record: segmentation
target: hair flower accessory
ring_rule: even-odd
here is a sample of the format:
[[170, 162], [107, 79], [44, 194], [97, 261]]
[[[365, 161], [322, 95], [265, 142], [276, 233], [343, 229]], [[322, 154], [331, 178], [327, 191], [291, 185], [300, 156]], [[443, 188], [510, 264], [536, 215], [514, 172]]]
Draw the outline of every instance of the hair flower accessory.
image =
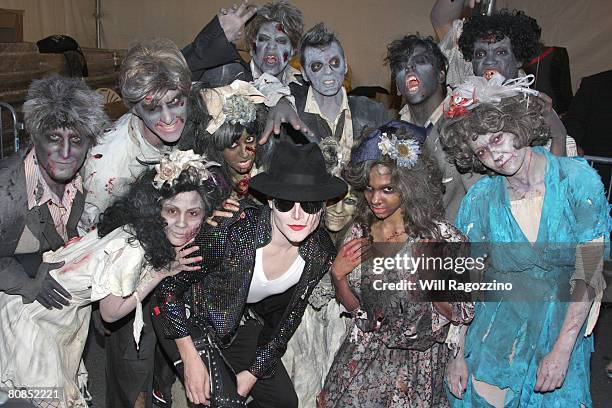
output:
[[481, 103], [498, 103], [504, 98], [514, 96], [520, 93], [529, 95], [538, 96], [539, 92], [528, 87], [534, 82], [534, 76], [530, 74], [524, 77], [507, 80], [500, 74], [496, 73], [489, 79], [482, 77], [472, 76], [452, 91], [448, 104], [443, 111], [446, 118], [453, 118], [463, 116], [469, 113], [469, 111]]
[[165, 182], [172, 183], [178, 178], [183, 171], [190, 170], [190, 175], [196, 179], [194, 181], [201, 183], [203, 181], [214, 178], [209, 168], [213, 166], [219, 166], [218, 162], [206, 161], [206, 157], [195, 153], [191, 150], [184, 151], [176, 150], [160, 159], [162, 161], [154, 166], [157, 173], [153, 181], [154, 187], [160, 189]]
[[386, 155], [394, 159], [399, 167], [412, 168], [416, 163], [421, 152], [419, 144], [415, 139], [406, 139], [398, 140], [394, 134], [390, 139], [386, 133], [382, 133], [378, 147], [380, 150], [382, 155]]
[[236, 80], [229, 85], [217, 88], [203, 89], [200, 91], [200, 95], [210, 116], [212, 117], [206, 129], [208, 133], [212, 134], [218, 129], [227, 121], [232, 124], [239, 124], [244, 125], [255, 120], [256, 114], [255, 104], [264, 103], [266, 97], [251, 84], [240, 80]]
[[[355, 163], [359, 163], [368, 160], [379, 160], [382, 155], [386, 155], [397, 161], [398, 166], [410, 168], [414, 166], [421, 152], [420, 146], [425, 140], [427, 136], [427, 129], [401, 120], [392, 120], [372, 131], [363, 137], [358, 147], [352, 152], [350, 160]], [[397, 139], [399, 134], [401, 138]]]

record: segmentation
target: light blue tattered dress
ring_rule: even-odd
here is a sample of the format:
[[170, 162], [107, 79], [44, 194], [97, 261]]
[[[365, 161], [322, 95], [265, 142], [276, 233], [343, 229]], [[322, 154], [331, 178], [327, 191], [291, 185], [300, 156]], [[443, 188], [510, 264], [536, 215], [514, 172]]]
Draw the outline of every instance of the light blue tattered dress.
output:
[[[545, 190], [537, 238], [534, 243], [530, 243], [512, 214], [505, 178], [501, 176], [484, 177], [472, 187], [462, 202], [456, 222], [457, 227], [474, 243], [473, 256], [488, 255], [489, 263], [484, 276], [486, 281], [508, 282], [513, 284], [512, 291], [485, 294], [485, 300], [475, 304], [475, 316], [466, 336], [465, 356], [470, 374], [467, 389], [462, 399], [457, 399], [447, 390], [452, 407], [491, 407], [473, 388], [472, 378], [506, 390], [504, 407], [567, 407], [592, 406], [589, 389], [590, 377], [590, 357], [593, 350], [592, 315], [583, 325], [570, 358], [567, 374], [562, 387], [552, 392], [540, 393], [534, 391], [539, 363], [552, 349], [562, 326], [569, 303], [570, 284], [575, 270], [576, 245], [604, 237], [607, 246], [612, 223], [609, 213], [610, 207], [606, 199], [600, 178], [583, 159], [555, 157], [542, 148], [536, 147], [533, 151], [546, 157]], [[601, 274], [586, 280], [588, 284], [600, 292], [604, 285]], [[596, 302], [591, 311], [598, 310]]]

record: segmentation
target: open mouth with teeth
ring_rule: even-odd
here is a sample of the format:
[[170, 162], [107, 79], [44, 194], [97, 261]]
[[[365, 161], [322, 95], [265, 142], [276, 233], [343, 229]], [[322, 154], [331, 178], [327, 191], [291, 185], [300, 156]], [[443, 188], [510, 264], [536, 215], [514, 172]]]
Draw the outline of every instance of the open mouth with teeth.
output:
[[328, 86], [333, 86], [335, 84], [335, 80], [331, 79], [328, 79], [323, 81], [323, 85]]
[[484, 72], [483, 76], [487, 81], [491, 79], [495, 74], [500, 74], [498, 73], [500, 72], [495, 69], [486, 69]]
[[417, 91], [418, 91], [420, 82], [418, 78], [414, 75], [409, 75], [411, 76], [406, 77], [406, 89], [407, 89], [409, 93], [413, 93]]
[[265, 64], [270, 65], [274, 65], [278, 63], [278, 59], [276, 56], [272, 55], [267, 55], [269, 56], [265, 56], [263, 60]]

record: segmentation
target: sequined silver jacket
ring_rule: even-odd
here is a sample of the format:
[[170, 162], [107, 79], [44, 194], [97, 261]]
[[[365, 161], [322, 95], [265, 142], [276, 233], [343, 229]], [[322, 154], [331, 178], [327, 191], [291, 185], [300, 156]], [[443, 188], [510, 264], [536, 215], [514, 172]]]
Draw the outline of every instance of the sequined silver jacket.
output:
[[[157, 291], [162, 326], [166, 337], [175, 339], [190, 336], [190, 330], [196, 319], [204, 322], [221, 349], [230, 345], [247, 307], [247, 298], [254, 270], [256, 250], [267, 245], [271, 239], [271, 209], [267, 206], [258, 206], [248, 199], [244, 199], [234, 216], [220, 221], [217, 227], [205, 226], [197, 237], [194, 244], [200, 247], [192, 256], [203, 256], [199, 271], [185, 272], [166, 279], [160, 284]], [[304, 270], [298, 282], [292, 289], [285, 309], [267, 341], [261, 342], [248, 370], [259, 379], [273, 376], [276, 365], [286, 349], [287, 344], [300, 323], [310, 295], [317, 284], [329, 270], [336, 254], [335, 248], [329, 236], [322, 228], [318, 228], [299, 246], [299, 253], [305, 261]], [[186, 314], [185, 301], [191, 306], [189, 319]]]

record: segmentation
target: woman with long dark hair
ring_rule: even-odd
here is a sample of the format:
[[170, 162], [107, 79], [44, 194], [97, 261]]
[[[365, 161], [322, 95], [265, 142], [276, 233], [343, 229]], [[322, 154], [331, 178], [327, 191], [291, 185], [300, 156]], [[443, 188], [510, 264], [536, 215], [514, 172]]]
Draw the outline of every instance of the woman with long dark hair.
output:
[[376, 278], [388, 283], [395, 283], [419, 277], [420, 271], [412, 275], [399, 267], [387, 269], [381, 274], [364, 261], [371, 256], [415, 256], [418, 245], [425, 242], [460, 242], [466, 240], [443, 216], [440, 172], [420, 142], [425, 138], [424, 129], [401, 121], [393, 121], [371, 133], [353, 150], [350, 163], [343, 174], [345, 179], [359, 194], [356, 216], [331, 271], [337, 298], [352, 314], [356, 322], [353, 332], [343, 343], [328, 374], [324, 387], [318, 398], [318, 407], [337, 407], [446, 406], [446, 399], [443, 389], [443, 373], [449, 351], [445, 343], [449, 321], [458, 324], [471, 320], [470, 305], [463, 303], [433, 302], [425, 297], [423, 292], [403, 290], [390, 291], [377, 289]]
[[198, 232], [203, 220], [216, 203], [217, 189], [207, 163], [198, 154], [177, 151], [157, 165], [157, 169], [146, 172], [132, 184], [126, 194], [103, 213], [98, 229], [54, 252], [48, 252], [43, 255], [45, 262], [64, 263], [61, 267], [51, 272], [56, 280], [72, 295], [71, 303], [60, 310], [49, 310], [37, 303], [23, 304], [20, 296], [0, 294], [0, 383], [1, 387], [38, 389], [42, 387], [57, 390], [51, 393], [40, 393], [41, 406], [71, 407], [88, 407], [79, 389], [87, 380], [80, 375], [79, 367], [89, 328], [92, 302], [100, 300], [100, 313], [106, 321], [116, 321], [135, 309], [134, 340], [138, 346], [143, 326], [142, 302], [161, 280], [181, 272], [195, 270], [193, 263], [201, 259], [194, 254], [198, 247], [186, 248]]

